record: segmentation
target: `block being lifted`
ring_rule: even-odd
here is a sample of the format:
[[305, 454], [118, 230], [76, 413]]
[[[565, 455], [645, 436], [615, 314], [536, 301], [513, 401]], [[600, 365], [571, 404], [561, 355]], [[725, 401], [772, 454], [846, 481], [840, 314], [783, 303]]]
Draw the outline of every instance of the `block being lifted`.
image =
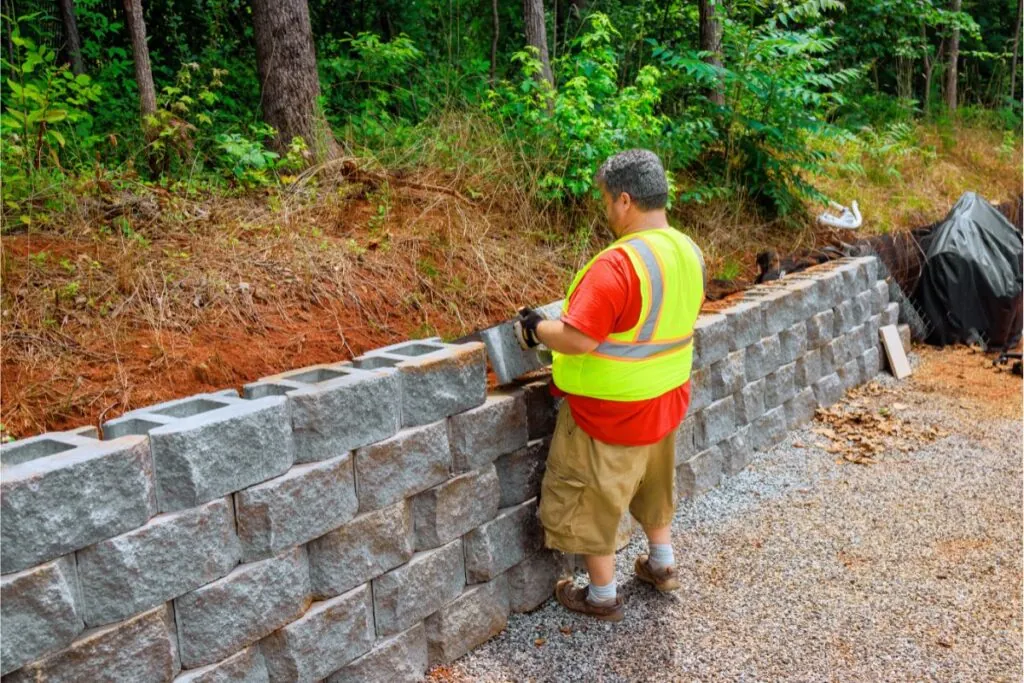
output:
[[[540, 369], [551, 364], [550, 352], [542, 347], [535, 350], [523, 350], [518, 343], [514, 330], [514, 320], [510, 320], [478, 332], [479, 337], [484, 344], [492, 368], [500, 385], [504, 385], [521, 376]], [[564, 300], [560, 300], [533, 309], [547, 320], [560, 320]]]

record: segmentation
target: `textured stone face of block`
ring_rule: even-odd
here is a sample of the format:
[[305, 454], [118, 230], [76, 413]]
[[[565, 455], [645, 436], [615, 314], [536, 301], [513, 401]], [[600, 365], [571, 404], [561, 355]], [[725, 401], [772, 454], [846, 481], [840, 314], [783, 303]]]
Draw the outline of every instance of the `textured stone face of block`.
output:
[[851, 358], [857, 357], [869, 347], [869, 342], [868, 338], [869, 332], [867, 325], [859, 325], [849, 332], [847, 336], [847, 342], [849, 350], [849, 354]]
[[834, 323], [834, 313], [831, 309], [816, 314], [807, 320], [806, 327], [806, 333], [807, 343], [809, 348], [818, 348], [826, 344], [833, 338]]
[[180, 676], [174, 679], [174, 683], [266, 683], [270, 680], [262, 654], [257, 646], [251, 646], [219, 662], [208, 666], [182, 672]]
[[402, 425], [407, 428], [424, 425], [470, 409], [483, 404], [486, 398], [486, 354], [482, 343], [476, 342], [458, 345], [448, 345], [435, 342], [406, 342], [358, 357], [353, 362], [356, 367], [367, 369], [394, 367], [400, 375], [402, 395]]
[[759, 450], [769, 448], [785, 438], [787, 431], [786, 417], [783, 405], [770, 409], [749, 428], [748, 435], [752, 448]]
[[482, 406], [453, 416], [447, 421], [454, 471], [463, 472], [484, 467], [498, 457], [524, 447], [528, 441], [528, 428], [526, 402], [521, 394], [491, 395]]
[[499, 507], [507, 507], [519, 504], [539, 495], [550, 444], [550, 439], [537, 439], [515, 452], [499, 457], [495, 462], [500, 491]]
[[703, 493], [719, 484], [723, 473], [724, 465], [722, 452], [716, 445], [701, 452], [682, 465], [677, 468], [677, 489], [680, 497], [693, 497]]
[[843, 280], [844, 290], [848, 297], [852, 297], [867, 287], [866, 274], [859, 263], [854, 259], [846, 258], [836, 262], [835, 270], [842, 276]]
[[838, 375], [844, 392], [849, 390], [857, 386], [861, 383], [859, 368], [858, 363], [858, 359], [854, 358], [846, 362], [842, 367], [838, 369], [836, 374]]
[[799, 317], [800, 304], [780, 282], [769, 285], [759, 285], [749, 290], [745, 296], [749, 299], [759, 301], [761, 305], [763, 334], [767, 337], [774, 336], [794, 323]]
[[240, 566], [226, 576], [176, 599], [175, 607], [182, 664], [188, 668], [195, 668], [219, 661], [253, 643], [302, 615], [309, 604], [310, 588], [306, 552], [302, 546], [274, 558]]
[[859, 293], [853, 300], [853, 304], [854, 318], [857, 325], [862, 325], [872, 315], [873, 299], [875, 294], [872, 288]]
[[853, 299], [848, 299], [833, 309], [834, 317], [834, 325], [832, 333], [833, 337], [837, 338], [845, 334], [851, 330], [858, 324], [857, 315]]
[[834, 339], [823, 347], [822, 354], [822, 358], [827, 365], [832, 368], [839, 368], [851, 358], [850, 339], [846, 336], [841, 336]]
[[180, 669], [174, 636], [174, 618], [169, 607], [165, 605], [115, 624], [86, 632], [65, 649], [23, 667], [4, 678], [4, 683], [28, 683], [34, 681], [46, 681], [50, 683], [79, 683], [87, 681], [167, 681], [172, 679]]
[[724, 315], [716, 314], [705, 314], [698, 317], [694, 327], [694, 344], [693, 363], [695, 367], [706, 368], [725, 357], [729, 351], [729, 324], [727, 319]]
[[889, 286], [887, 282], [883, 280], [878, 280], [872, 288], [874, 293], [871, 300], [872, 305], [871, 310], [872, 315], [880, 315], [883, 311], [889, 302]]
[[358, 506], [355, 490], [352, 456], [347, 454], [334, 459], [308, 464], [296, 465], [283, 475], [234, 494], [238, 528], [244, 563], [270, 557], [287, 548], [307, 542], [340, 526], [354, 517]]
[[525, 404], [527, 416], [528, 438], [534, 440], [550, 436], [554, 432], [557, 416], [556, 402], [551, 393], [550, 383], [546, 381], [540, 381], [527, 384], [522, 389], [522, 393]]
[[476, 583], [490, 580], [523, 560], [541, 548], [543, 541], [543, 534], [537, 515], [537, 500], [533, 499], [517, 506], [500, 510], [495, 519], [471, 531], [464, 537], [466, 573], [469, 583]]
[[899, 321], [899, 303], [893, 302], [886, 306], [882, 314], [881, 326], [896, 325]]
[[0, 618], [3, 624], [3, 637], [0, 641], [0, 675], [8, 673], [50, 652], [67, 646], [84, 628], [83, 619], [80, 613], [78, 587], [74, 556], [65, 557], [18, 573], [3, 576], [0, 580]]
[[404, 430], [390, 439], [358, 450], [355, 461], [359, 507], [360, 512], [372, 511], [392, 504], [442, 482], [448, 477], [451, 466], [451, 458], [446, 423], [442, 421], [427, 426]]
[[690, 401], [688, 407], [688, 411], [698, 411], [704, 408], [713, 400], [713, 393], [710, 382], [711, 373], [710, 369], [695, 369], [691, 371], [690, 381]]
[[309, 555], [311, 583], [314, 598], [321, 599], [338, 595], [408, 561], [413, 555], [413, 525], [410, 501], [403, 501], [395, 505], [360, 515], [344, 525], [310, 542], [307, 546]]
[[870, 287], [878, 281], [881, 275], [880, 268], [880, 262], [877, 256], [866, 256], [864, 257], [859, 257], [858, 261], [863, 274], [865, 288]]
[[677, 430], [675, 446], [675, 463], [677, 467], [691, 458], [704, 448], [703, 424], [700, 418], [700, 412], [688, 414]]
[[427, 618], [424, 623], [428, 645], [428, 663], [432, 666], [451, 662], [498, 634], [506, 627], [510, 608], [507, 580], [503, 575], [489, 582], [468, 588], [455, 600]]
[[790, 363], [795, 361], [806, 353], [807, 349], [807, 327], [806, 322], [801, 321], [786, 329], [780, 333], [781, 355], [781, 363]]
[[327, 679], [327, 683], [419, 683], [428, 668], [426, 635], [423, 624], [417, 625], [392, 637], [378, 641], [371, 651], [353, 661]]
[[821, 357], [821, 349], [812, 349], [803, 354], [796, 362], [795, 380], [797, 387], [809, 387], [820, 378], [822, 370]]
[[[818, 285], [812, 280], [800, 278], [785, 278], [784, 286], [789, 295], [789, 303], [791, 319], [790, 327], [797, 323], [802, 323], [808, 317], [824, 308]], [[785, 332], [785, 328], [779, 332]]]
[[814, 384], [813, 389], [819, 407], [827, 407], [832, 405], [839, 401], [843, 396], [844, 392], [843, 384], [839, 377], [836, 373], [832, 373], [821, 378]]
[[724, 472], [729, 475], [736, 475], [746, 467], [751, 460], [752, 450], [749, 440], [749, 427], [743, 427], [717, 446], [722, 454]]
[[420, 621], [460, 595], [465, 584], [465, 579], [462, 540], [456, 540], [446, 546], [417, 554], [407, 563], [373, 580], [373, 595], [377, 636], [389, 636], [400, 632]]
[[746, 381], [749, 383], [766, 376], [776, 370], [781, 363], [781, 345], [778, 336], [773, 336], [762, 339], [746, 348], [745, 361]]
[[734, 396], [729, 396], [713, 403], [700, 413], [703, 432], [706, 444], [715, 444], [727, 438], [733, 431], [736, 425], [736, 414]]
[[160, 511], [167, 512], [192, 507], [269, 479], [285, 472], [294, 462], [294, 447], [288, 408], [285, 397], [275, 396], [249, 401], [240, 401], [221, 408], [199, 413], [151, 430], [149, 435], [157, 477], [157, 498]]
[[793, 278], [807, 279], [815, 283], [817, 290], [816, 297], [819, 308], [824, 309], [832, 308], [847, 297], [844, 288], [844, 282], [841, 274], [828, 264], [820, 267], [815, 267], [793, 275]]
[[412, 500], [415, 546], [416, 550], [425, 550], [443, 545], [461, 536], [470, 530], [491, 519], [497, 514], [501, 492], [497, 475], [493, 465], [489, 465], [486, 469], [469, 472], [446, 481], [415, 496]]
[[505, 575], [508, 581], [511, 611], [520, 613], [533, 611], [552, 596], [555, 584], [561, 574], [559, 561], [553, 551], [542, 549], [508, 570]]
[[290, 406], [295, 445], [295, 462], [300, 463], [320, 461], [342, 456], [348, 451], [388, 438], [399, 430], [401, 423], [401, 388], [398, 374], [388, 370], [360, 370], [345, 363], [325, 366], [315, 366], [265, 378], [261, 382], [244, 387], [247, 398], [279, 394], [293, 383], [296, 387], [286, 393]]
[[155, 511], [152, 462], [145, 438], [136, 435], [104, 442], [82, 439], [82, 445], [44, 456], [5, 466], [0, 484], [0, 569], [5, 573], [15, 572], [61, 556], [144, 524]]
[[785, 409], [787, 429], [792, 430], [809, 421], [814, 417], [815, 411], [818, 407], [814, 392], [811, 387], [805, 387], [799, 391], [796, 396], [791, 399], [784, 404]]
[[765, 407], [764, 402], [765, 380], [761, 379], [747, 385], [735, 396], [736, 418], [738, 425], [745, 425], [751, 423], [763, 414]]
[[742, 349], [764, 337], [761, 307], [757, 301], [742, 301], [720, 312], [726, 317], [729, 327], [729, 340], [730, 350], [734, 351]]
[[224, 576], [238, 564], [240, 552], [230, 498], [223, 498], [193, 509], [157, 516], [141, 527], [78, 551], [77, 562], [83, 597], [83, 613], [87, 624], [93, 626], [111, 623], [154, 607]]
[[372, 648], [375, 638], [371, 592], [367, 583], [338, 597], [312, 604], [303, 616], [272, 633], [259, 643], [264, 657], [271, 682], [310, 681], [321, 680]]
[[781, 366], [778, 370], [767, 377], [765, 381], [765, 408], [770, 409], [782, 405], [796, 394], [795, 378], [796, 374], [796, 363]]
[[742, 349], [731, 353], [722, 360], [711, 366], [708, 371], [709, 375], [711, 394], [711, 400], [718, 400], [737, 392], [744, 384], [746, 377], [746, 351]]
[[[897, 327], [901, 342], [905, 352], [910, 354], [912, 341], [911, 333], [909, 325], [905, 324], [902, 324]], [[876, 329], [875, 338], [877, 344], [879, 337], [878, 332]]]

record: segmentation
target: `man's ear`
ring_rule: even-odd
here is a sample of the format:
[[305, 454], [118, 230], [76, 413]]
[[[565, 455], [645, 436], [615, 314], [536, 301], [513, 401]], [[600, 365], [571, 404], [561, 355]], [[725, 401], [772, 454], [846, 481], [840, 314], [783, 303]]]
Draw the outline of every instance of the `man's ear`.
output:
[[619, 200], [621, 201], [624, 210], [628, 210], [632, 203], [632, 199], [630, 195], [625, 192], [621, 192], [619, 196]]

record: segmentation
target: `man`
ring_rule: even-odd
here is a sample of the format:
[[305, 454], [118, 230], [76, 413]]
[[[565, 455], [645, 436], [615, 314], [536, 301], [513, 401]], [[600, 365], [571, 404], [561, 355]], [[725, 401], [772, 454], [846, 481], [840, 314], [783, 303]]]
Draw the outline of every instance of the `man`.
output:
[[628, 509], [646, 531], [650, 553], [636, 559], [636, 576], [663, 592], [678, 589], [670, 528], [674, 512], [675, 432], [688, 407], [693, 328], [704, 297], [704, 265], [700, 251], [688, 237], [668, 226], [665, 208], [669, 191], [662, 163], [653, 152], [636, 149], [617, 154], [602, 165], [596, 177], [611, 230], [618, 239], [578, 273], [568, 291], [560, 320], [545, 320], [529, 309], [522, 310], [515, 326], [524, 347], [546, 345], [553, 353], [554, 394], [566, 397], [560, 408], [542, 485], [540, 512], [547, 547], [584, 556], [591, 583], [582, 590], [566, 579], [556, 585], [556, 598], [568, 609], [613, 622], [623, 619], [623, 604], [615, 585], [615, 538], [620, 518]]

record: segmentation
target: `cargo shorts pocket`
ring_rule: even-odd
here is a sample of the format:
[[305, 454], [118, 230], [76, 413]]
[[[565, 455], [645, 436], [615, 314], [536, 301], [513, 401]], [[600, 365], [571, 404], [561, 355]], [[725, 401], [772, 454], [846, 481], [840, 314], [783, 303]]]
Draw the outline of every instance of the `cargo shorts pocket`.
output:
[[544, 474], [540, 499], [539, 512], [540, 521], [545, 530], [556, 539], [563, 539], [567, 542], [574, 536], [573, 527], [580, 510], [586, 488], [585, 483], [574, 478], [560, 473], [557, 469], [548, 469]]

